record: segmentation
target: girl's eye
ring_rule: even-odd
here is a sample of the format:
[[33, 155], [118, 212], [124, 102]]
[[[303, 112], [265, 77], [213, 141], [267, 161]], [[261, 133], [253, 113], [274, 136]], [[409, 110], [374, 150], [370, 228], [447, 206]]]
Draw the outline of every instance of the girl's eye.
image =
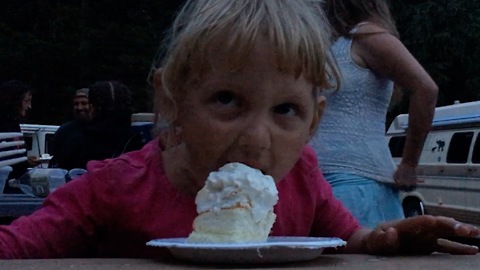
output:
[[298, 113], [298, 107], [295, 105], [291, 103], [286, 103], [278, 105], [274, 108], [274, 111], [275, 113], [284, 115], [289, 116], [296, 116]]
[[217, 93], [216, 93], [214, 98], [216, 102], [220, 103], [224, 105], [236, 105], [238, 102], [233, 93], [228, 91], [221, 91]]

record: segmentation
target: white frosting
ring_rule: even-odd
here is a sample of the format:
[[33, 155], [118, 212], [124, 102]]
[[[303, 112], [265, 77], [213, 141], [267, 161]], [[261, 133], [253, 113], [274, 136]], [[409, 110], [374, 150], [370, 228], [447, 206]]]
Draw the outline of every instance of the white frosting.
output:
[[274, 206], [278, 200], [278, 193], [273, 179], [270, 175], [265, 175], [259, 170], [253, 168], [241, 163], [236, 162], [227, 164], [222, 167], [218, 171], [210, 173], [205, 185], [199, 192], [196, 198], [197, 212], [200, 214], [206, 212], [211, 212], [216, 213], [222, 209], [241, 208], [250, 209], [253, 221], [258, 222], [264, 221], [272, 211]]

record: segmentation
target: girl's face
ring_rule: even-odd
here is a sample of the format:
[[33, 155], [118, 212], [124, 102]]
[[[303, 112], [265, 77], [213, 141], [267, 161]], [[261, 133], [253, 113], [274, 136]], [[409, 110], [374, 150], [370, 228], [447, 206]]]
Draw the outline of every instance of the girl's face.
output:
[[23, 97], [22, 102], [19, 113], [22, 117], [25, 117], [28, 110], [31, 109], [32, 96], [31, 92], [26, 92]]
[[179, 105], [178, 125], [181, 129], [181, 135], [187, 150], [188, 169], [196, 179], [206, 179], [209, 173], [230, 162], [241, 162], [270, 175], [277, 181], [284, 177], [297, 161], [304, 146], [310, 138], [321, 115], [325, 101], [323, 97], [316, 100], [313, 93], [314, 87], [302, 77], [296, 79], [293, 75], [281, 73], [276, 67], [272, 48], [265, 42], [259, 39], [243, 68], [234, 72], [229, 71], [221, 64], [225, 56], [221, 52], [211, 56], [212, 70], [203, 76], [201, 82], [190, 89], [186, 88], [186, 95]]

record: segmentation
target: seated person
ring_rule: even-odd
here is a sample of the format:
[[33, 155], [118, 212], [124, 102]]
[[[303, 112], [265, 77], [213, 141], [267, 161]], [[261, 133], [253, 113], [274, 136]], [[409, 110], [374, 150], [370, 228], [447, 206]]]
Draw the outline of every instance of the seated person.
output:
[[51, 153], [53, 156], [49, 163], [49, 167], [54, 168], [61, 168], [69, 170], [75, 168], [85, 168], [85, 158], [81, 156], [86, 146], [84, 131], [87, 124], [91, 121], [92, 115], [92, 107], [89, 101], [89, 88], [83, 88], [76, 91], [73, 100], [73, 112], [74, 120], [68, 122], [61, 125], [55, 133], [51, 146]]
[[85, 169], [88, 161], [93, 160], [99, 160], [116, 157], [122, 153], [140, 148], [139, 137], [131, 134], [131, 93], [127, 86], [117, 81], [99, 81], [88, 88], [88, 92], [84, 91], [88, 99], [90, 112], [86, 110], [77, 109], [77, 119], [61, 126], [55, 135], [53, 143], [53, 157], [50, 163], [50, 167], [66, 169], [80, 168]]
[[[27, 111], [31, 109], [32, 95], [32, 90], [30, 86], [20, 81], [13, 80], [11, 81], [7, 81], [0, 85], [0, 99], [3, 103], [0, 107], [0, 132], [21, 132], [20, 123], [22, 119], [26, 116]], [[14, 178], [18, 178], [26, 172], [28, 168], [39, 165], [38, 157], [30, 156], [27, 161], [12, 165], [13, 170], [9, 175], [9, 179]], [[20, 193], [22, 192], [18, 189], [10, 187], [7, 182], [5, 186], [0, 188], [4, 189], [4, 193]], [[15, 147], [1, 149], [4, 151], [24, 148], [24, 146], [13, 146]], [[27, 156], [27, 152], [14, 156], [9, 156], [8, 159], [18, 157]], [[13, 140], [23, 140], [22, 136]]]

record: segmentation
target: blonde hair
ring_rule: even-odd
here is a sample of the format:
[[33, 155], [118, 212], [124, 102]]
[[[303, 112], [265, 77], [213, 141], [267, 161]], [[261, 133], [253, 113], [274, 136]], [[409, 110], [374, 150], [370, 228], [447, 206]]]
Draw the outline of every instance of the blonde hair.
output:
[[222, 47], [227, 53], [226, 65], [232, 72], [241, 68], [259, 37], [264, 38], [271, 44], [277, 58], [278, 70], [298, 77], [302, 75], [318, 89], [330, 88], [338, 78], [333, 59], [330, 54], [330, 39], [329, 25], [318, 1], [312, 0], [189, 0], [183, 7], [178, 14], [169, 33], [165, 56], [159, 66], [162, 70], [162, 91], [155, 91], [155, 110], [160, 119], [170, 124], [176, 119], [177, 107], [176, 102], [182, 100], [185, 91], [194, 91], [194, 87], [182, 87], [188, 83], [192, 85], [201, 81], [202, 76], [210, 69], [211, 45], [222, 41]]

